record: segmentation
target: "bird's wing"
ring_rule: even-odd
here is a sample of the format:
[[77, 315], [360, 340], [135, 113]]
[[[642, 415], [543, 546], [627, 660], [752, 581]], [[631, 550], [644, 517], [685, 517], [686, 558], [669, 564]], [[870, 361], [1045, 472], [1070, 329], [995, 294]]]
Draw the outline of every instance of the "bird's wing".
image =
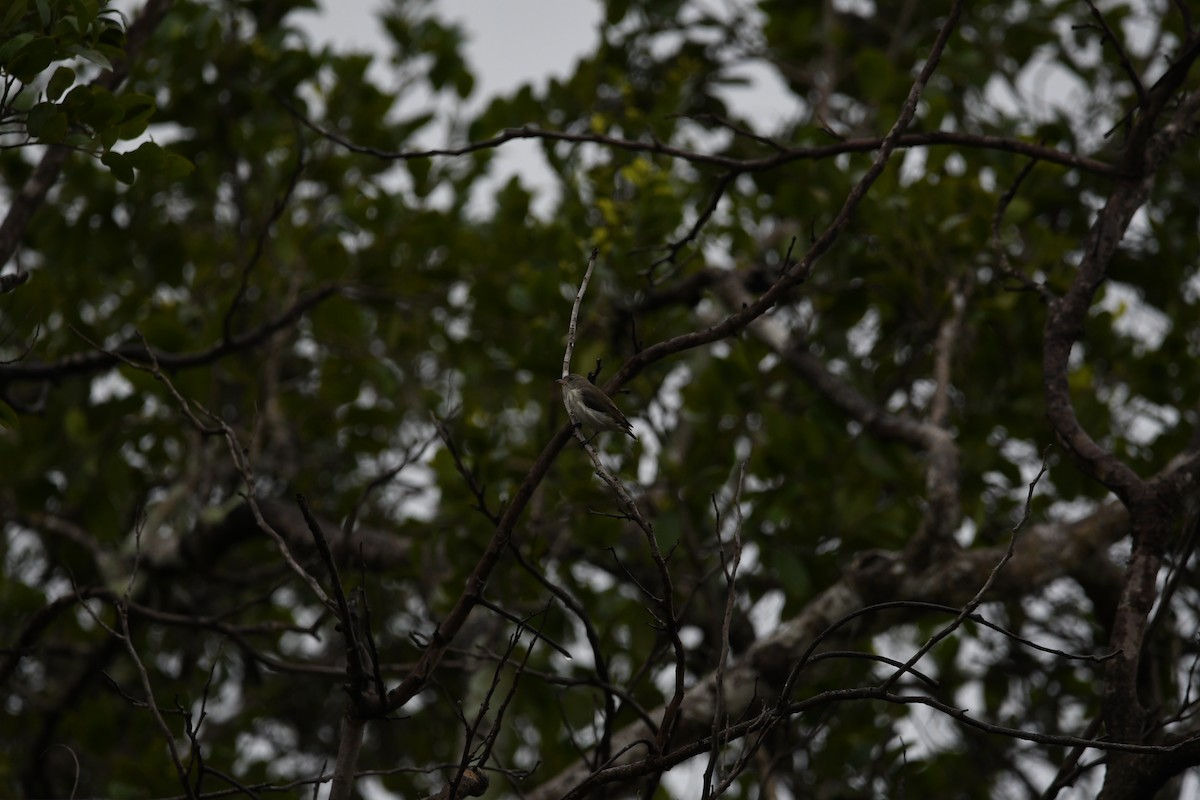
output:
[[627, 419], [611, 399], [605, 396], [591, 396], [584, 394], [583, 399], [584, 405], [591, 410], [600, 413], [608, 414], [614, 418], [622, 428], [628, 431], [631, 426]]
[[621, 415], [619, 411], [611, 400], [598, 392], [596, 393], [582, 392], [581, 397], [583, 404], [591, 410], [596, 412]]

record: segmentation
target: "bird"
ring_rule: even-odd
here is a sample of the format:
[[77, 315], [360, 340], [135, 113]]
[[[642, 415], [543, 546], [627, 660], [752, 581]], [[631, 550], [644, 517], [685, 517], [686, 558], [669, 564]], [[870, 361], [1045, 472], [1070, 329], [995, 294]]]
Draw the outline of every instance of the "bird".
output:
[[564, 403], [575, 420], [582, 425], [586, 425], [598, 432], [605, 430], [620, 431], [636, 441], [637, 437], [632, 431], [630, 423], [607, 394], [582, 375], [572, 373], [563, 378], [557, 379], [555, 382], [563, 386]]

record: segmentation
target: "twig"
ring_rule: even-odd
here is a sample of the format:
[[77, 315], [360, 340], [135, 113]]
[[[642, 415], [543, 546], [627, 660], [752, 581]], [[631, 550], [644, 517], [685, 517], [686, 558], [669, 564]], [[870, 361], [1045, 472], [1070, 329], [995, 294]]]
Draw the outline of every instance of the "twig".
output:
[[[479, 600], [479, 605], [492, 611], [502, 618], [519, 626], [527, 626], [528, 620], [533, 614], [523, 618], [516, 615], [484, 597]], [[538, 637], [566, 659], [570, 660], [571, 656], [568, 650], [557, 642], [547, 637], [539, 630]]]
[[1102, 33], [1102, 39], [1107, 39], [1115, 49], [1121, 66], [1129, 77], [1137, 95], [1139, 106], [1145, 106], [1147, 98], [1146, 90], [1124, 47], [1092, 0], [1085, 0]]
[[1048, 469], [1047, 458], [1049, 446], [1043, 452], [1041, 468], [1028, 486], [1027, 497], [1022, 516], [1012, 529], [1007, 550], [990, 572], [987, 579], [974, 596], [960, 611], [953, 621], [929, 638], [922, 647], [905, 662], [902, 669], [897, 670], [880, 684], [880, 688], [886, 691], [891, 689], [902, 673], [913, 666], [939, 642], [958, 629], [966, 618], [975, 611], [982, 602], [984, 596], [994, 583], [1001, 569], [1013, 557], [1018, 536], [1032, 514], [1032, 499], [1037, 485]]
[[1001, 237], [1001, 226], [1005, 213], [1015, 198], [1022, 183], [1032, 172], [1038, 162], [1038, 158], [1031, 158], [1021, 169], [1011, 185], [1000, 198], [992, 218], [990, 243], [998, 264], [999, 272], [1004, 276], [1017, 281], [1027, 290], [1036, 292], [1045, 300], [1053, 299], [1049, 289], [1044, 283], [1037, 283], [1011, 266]]
[[475, 499], [474, 509], [478, 511], [494, 525], [499, 521], [498, 516], [488, 508], [486, 497], [486, 486], [479, 483], [474, 473], [468, 468], [463, 459], [462, 453], [455, 442], [445, 421], [431, 412], [431, 417], [438, 437], [450, 455], [460, 476]]
[[298, 147], [295, 165], [289, 176], [288, 183], [281, 197], [276, 198], [270, 214], [256, 236], [254, 246], [241, 271], [239, 286], [226, 312], [222, 325], [223, 341], [228, 342], [234, 337], [232, 329], [234, 318], [240, 307], [248, 288], [250, 273], [260, 260], [265, 249], [267, 237], [285, 210], [294, 193], [306, 164], [303, 144], [297, 135]]
[[699, 113], [697, 114], [675, 114], [667, 115], [667, 118], [681, 118], [704, 121], [726, 128], [738, 136], [764, 145], [779, 153], [787, 152], [787, 148], [772, 138], [758, 134], [714, 113]]
[[[573, 304], [568, 329], [568, 336], [561, 377], [566, 378], [570, 372], [571, 362], [576, 340], [578, 318], [582, 300], [593, 272], [598, 254], [598, 248], [593, 248], [588, 259], [584, 275], [582, 279]], [[577, 420], [572, 417], [572, 422], [578, 424]], [[568, 414], [570, 414], [570, 409], [568, 405]]]
[[714, 683], [714, 709], [711, 729], [714, 743], [705, 770], [703, 779], [702, 800], [722, 794], [735, 776], [736, 771], [732, 773], [714, 789], [712, 784], [720, 749], [717, 744], [727, 712], [725, 706], [724, 679], [730, 648], [730, 632], [736, 599], [736, 580], [742, 553], [741, 531], [744, 521], [741, 499], [749, 457], [747, 453], [740, 466], [731, 503], [735, 511], [736, 519], [730, 542], [730, 554], [726, 556], [725, 543], [721, 540], [720, 517], [718, 512], [715, 523], [721, 564], [726, 584], [725, 603]]
[[362, 649], [357, 637], [358, 622], [351, 610], [327, 539], [303, 494], [296, 494], [296, 500], [314, 541], [317, 550], [329, 573], [329, 577], [336, 604], [332, 608], [338, 614], [344, 640], [351, 682], [350, 695], [356, 702], [360, 697], [368, 677], [362, 658]]
[[114, 349], [106, 349], [93, 345], [96, 351], [76, 353], [53, 362], [13, 364], [0, 371], [0, 386], [19, 380], [57, 380], [70, 375], [93, 373], [107, 369], [118, 363], [126, 363], [137, 368], [153, 361], [158, 367], [173, 371], [208, 365], [228, 355], [254, 347], [275, 333], [294, 324], [310, 309], [342, 290], [336, 285], [328, 285], [303, 296], [279, 315], [256, 328], [201, 350], [176, 354], [153, 350], [144, 342], [127, 344]]
[[[593, 685], [603, 686], [604, 708], [603, 728], [596, 749], [600, 760], [607, 759], [617, 711], [607, 659], [597, 630], [585, 608], [567, 591], [556, 584], [522, 554], [515, 544], [510, 543], [510, 551], [520, 566], [559, 600], [581, 623], [590, 647], [597, 680]], [[635, 702], [632, 706], [648, 720], [649, 718]], [[632, 699], [625, 696], [624, 700], [628, 703]]]
[[152, 686], [147, 671], [134, 646], [126, 612], [123, 602], [118, 602], [116, 608], [121, 630], [120, 638], [136, 668], [146, 698], [145, 703], [150, 710], [166, 742], [170, 756], [182, 785], [188, 798], [196, 798], [175, 744], [174, 738], [162, 715], [154, 698]]
[[700, 232], [710, 219], [718, 207], [729, 186], [737, 176], [737, 172], [726, 172], [720, 176], [711, 194], [708, 202], [686, 234], [669, 245], [667, 254], [652, 262], [643, 273], [653, 282], [654, 274], [659, 266], [668, 263], [674, 263], [680, 251], [697, 238]]

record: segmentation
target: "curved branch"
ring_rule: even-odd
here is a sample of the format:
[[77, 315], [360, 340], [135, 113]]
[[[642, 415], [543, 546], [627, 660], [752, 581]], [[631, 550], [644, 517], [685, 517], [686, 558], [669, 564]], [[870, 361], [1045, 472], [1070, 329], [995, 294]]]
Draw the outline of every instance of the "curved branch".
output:
[[[1200, 55], [1200, 36], [1192, 36], [1183, 53], [1149, 92], [1122, 154], [1126, 171], [1136, 176], [1119, 178], [1085, 239], [1083, 257], [1068, 290], [1061, 298], [1050, 301], [1044, 329], [1043, 380], [1047, 419], [1056, 434], [1072, 454], [1083, 472], [1115, 493], [1132, 514], [1133, 546], [1111, 633], [1110, 646], [1120, 654], [1105, 665], [1102, 708], [1109, 735], [1124, 742], [1145, 741], [1150, 710], [1141, 698], [1140, 659], [1149, 613], [1159, 592], [1157, 577], [1173, 522], [1173, 513], [1164, 502], [1170, 495], [1170, 481], [1148, 482], [1114, 454], [1095, 441], [1079, 422], [1070, 393], [1069, 360], [1072, 348], [1083, 336], [1085, 323], [1096, 292], [1107, 276], [1108, 266], [1134, 216], [1148, 198], [1158, 171], [1184, 142], [1200, 114], [1200, 93], [1194, 93], [1179, 104], [1158, 131], [1159, 116], [1182, 86], [1192, 64]], [[1115, 759], [1105, 774], [1105, 791], [1110, 796], [1124, 796], [1118, 788], [1138, 782], [1141, 767], [1127, 760]]]
[[113, 350], [101, 351], [91, 350], [73, 354], [53, 362], [30, 363], [26, 362], [0, 366], [0, 388], [17, 381], [52, 381], [73, 375], [100, 372], [126, 360], [141, 364], [157, 363], [162, 369], [170, 371], [205, 366], [233, 353], [249, 349], [261, 343], [273, 334], [294, 324], [309, 310], [340, 291], [338, 285], [328, 285], [303, 296], [281, 314], [256, 328], [201, 350], [185, 353], [168, 353], [150, 349], [140, 343], [128, 343]]
[[[577, 144], [593, 144], [624, 151], [666, 156], [700, 166], [716, 167], [736, 174], [768, 171], [795, 161], [823, 160], [844, 154], [873, 152], [883, 147], [890, 137], [853, 138], [822, 146], [784, 148], [772, 156], [744, 159], [695, 151], [667, 144], [657, 140], [628, 139], [589, 132], [574, 132], [550, 130], [529, 125], [505, 129], [498, 135], [459, 146], [411, 151], [391, 151], [359, 144], [317, 124], [289, 105], [289, 110], [302, 125], [351, 152], [387, 160], [409, 161], [443, 157], [455, 157], [496, 148], [514, 140], [536, 140]], [[1123, 173], [1120, 168], [1102, 161], [1030, 142], [990, 135], [943, 131], [902, 134], [893, 145], [900, 149], [933, 146], [956, 146], [1013, 153], [1106, 177], [1118, 177]]]

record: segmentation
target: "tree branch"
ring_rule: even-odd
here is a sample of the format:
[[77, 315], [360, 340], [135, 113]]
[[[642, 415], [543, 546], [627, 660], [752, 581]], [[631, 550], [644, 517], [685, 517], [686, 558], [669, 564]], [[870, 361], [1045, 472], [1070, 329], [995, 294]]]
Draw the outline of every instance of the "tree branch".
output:
[[22, 381], [55, 381], [69, 376], [96, 373], [121, 363], [140, 365], [155, 363], [161, 368], [170, 371], [206, 366], [228, 355], [253, 348], [274, 334], [296, 323], [307, 311], [340, 292], [340, 286], [328, 285], [308, 293], [279, 315], [260, 326], [204, 349], [187, 353], [169, 353], [151, 348], [140, 342], [131, 342], [110, 350], [92, 349], [72, 354], [53, 362], [21, 362], [0, 367], [0, 389], [11, 383]]

